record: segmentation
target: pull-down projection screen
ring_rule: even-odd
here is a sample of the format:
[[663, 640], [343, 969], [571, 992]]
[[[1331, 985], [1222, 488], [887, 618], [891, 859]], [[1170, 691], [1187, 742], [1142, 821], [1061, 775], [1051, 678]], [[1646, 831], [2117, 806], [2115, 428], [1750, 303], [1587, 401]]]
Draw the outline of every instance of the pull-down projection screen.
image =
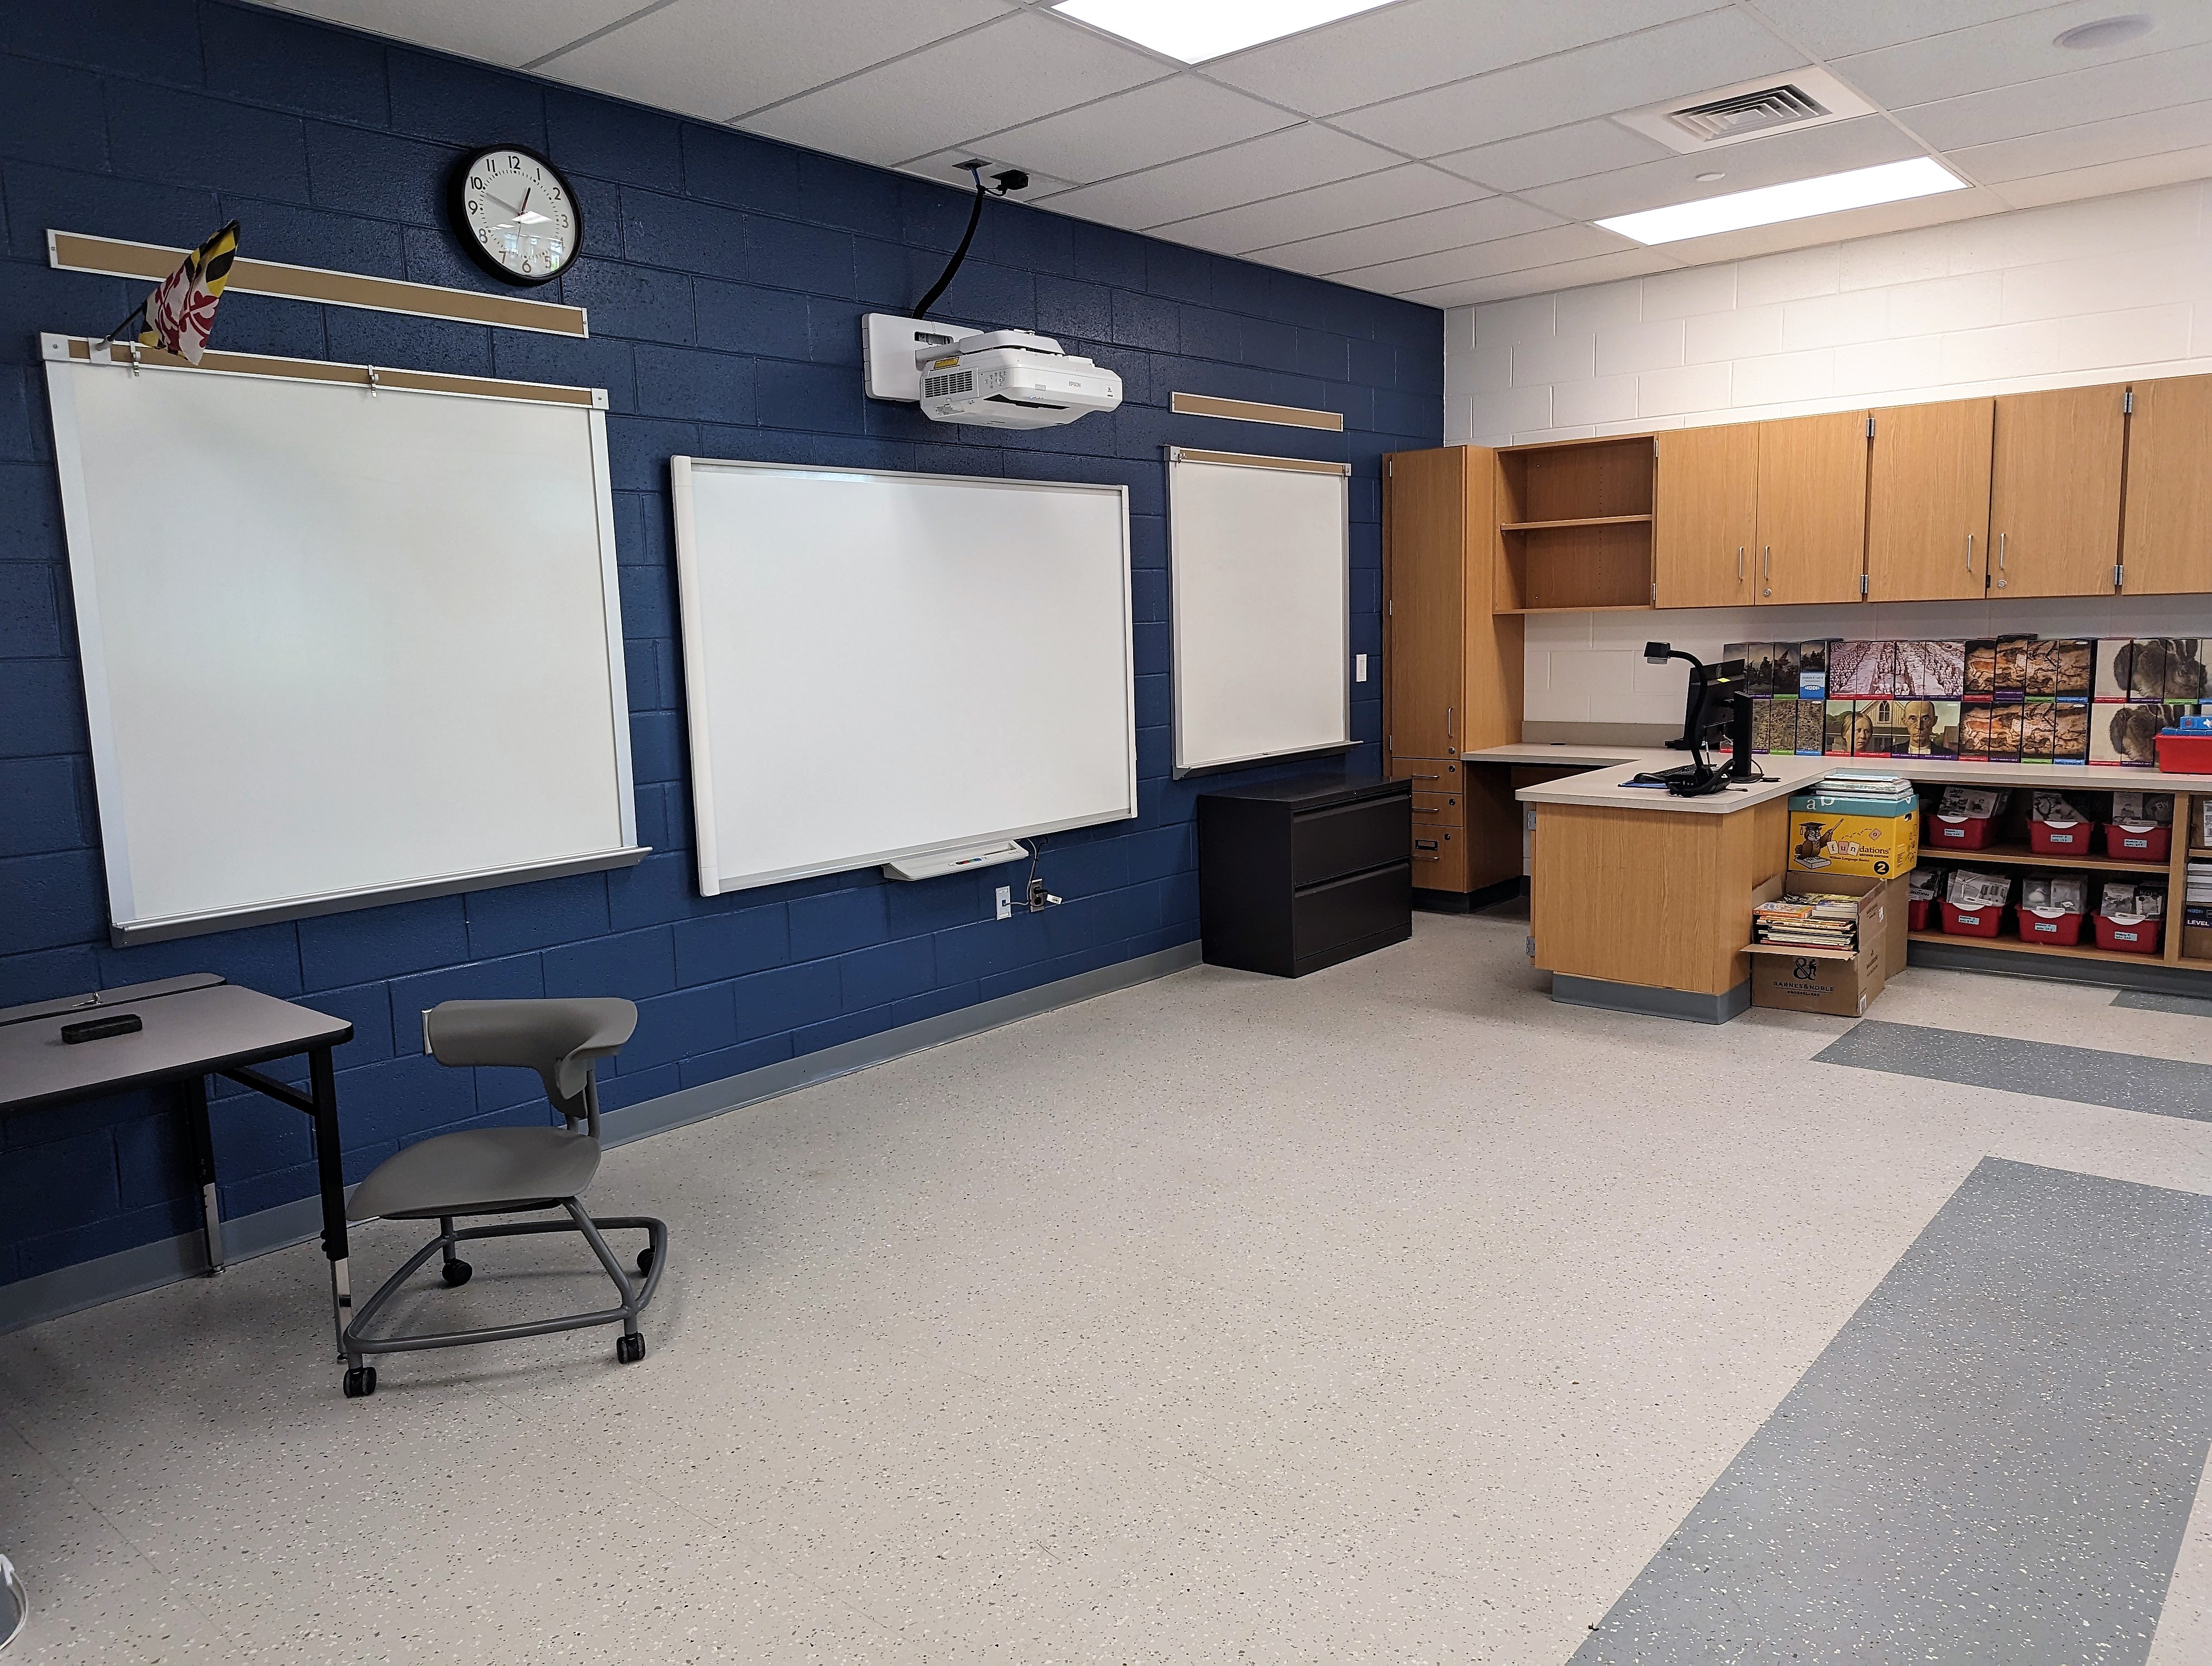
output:
[[45, 338], [46, 363], [114, 936], [134, 942], [628, 864], [638, 860], [604, 422], [589, 391], [477, 382], [484, 394], [394, 385], [468, 382], [330, 365], [208, 356], [256, 369], [131, 367], [63, 337]]
[[1174, 709], [1174, 768], [1177, 775], [1231, 764], [1347, 748], [1350, 736], [1348, 466], [1340, 464], [1168, 447]]
[[1134, 816], [1137, 809], [1126, 489], [677, 458], [672, 463], [700, 890], [709, 895], [805, 875], [841, 872], [986, 840], [1015, 838]]

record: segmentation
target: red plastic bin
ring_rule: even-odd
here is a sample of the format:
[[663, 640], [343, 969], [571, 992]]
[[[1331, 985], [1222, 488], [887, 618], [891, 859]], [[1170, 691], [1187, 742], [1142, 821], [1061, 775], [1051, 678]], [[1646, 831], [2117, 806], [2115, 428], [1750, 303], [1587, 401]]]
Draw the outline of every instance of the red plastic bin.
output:
[[2097, 946], [2102, 949], [2155, 956], [2160, 951], [2162, 920], [2148, 919], [2128, 924], [2120, 924], [2100, 914], [2095, 917], [2094, 925]]
[[2170, 826], [2154, 826], [2137, 832], [2115, 824], [2103, 824], [2106, 854], [2114, 859], [2147, 863], [2165, 863], [2168, 858], [2172, 830]]
[[2031, 849], [2037, 854], [2087, 854], [2092, 848], [2094, 824], [2086, 820], [2065, 824], [2056, 824], [2033, 818], [2030, 823]]
[[1989, 905], [1969, 910], [1961, 909], [1947, 897], [1941, 899], [1942, 929], [1946, 934], [1988, 938], [1998, 937], [2006, 909], [2001, 905]]
[[2212, 773], [2212, 735], [2161, 733], [2155, 737], [2158, 767], [2162, 771], [2188, 773]]
[[1930, 846], [1966, 849], [1980, 849], [1988, 846], [1992, 818], [1945, 816], [1931, 812], [1927, 818], [1926, 845]]
[[1908, 900], [1909, 928], [1914, 932], [1929, 930], [1929, 918], [1936, 899], [1929, 897]]
[[2014, 912], [2018, 933], [2022, 941], [2072, 945], [2079, 944], [2084, 915], [2078, 912], [2038, 910], [2019, 906]]

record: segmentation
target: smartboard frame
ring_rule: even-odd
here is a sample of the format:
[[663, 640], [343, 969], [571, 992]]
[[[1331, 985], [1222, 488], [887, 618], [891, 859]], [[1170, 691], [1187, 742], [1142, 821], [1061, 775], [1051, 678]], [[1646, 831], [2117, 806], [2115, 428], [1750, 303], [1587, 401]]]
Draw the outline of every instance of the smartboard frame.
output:
[[[379, 372], [372, 367], [213, 354], [198, 368], [152, 350], [49, 333], [41, 337], [73, 595], [95, 795], [100, 808], [100, 848], [108, 894], [111, 942], [118, 947], [633, 866], [650, 852], [638, 841], [604, 391], [408, 372]], [[124, 806], [128, 792], [112, 707], [110, 653], [99, 599], [99, 564], [75, 377], [81, 374], [304, 382], [416, 397], [522, 403], [574, 408], [586, 423], [599, 565], [599, 621], [605, 649], [616, 846], [548, 859], [402, 877], [386, 882], [155, 915], [140, 914]]]

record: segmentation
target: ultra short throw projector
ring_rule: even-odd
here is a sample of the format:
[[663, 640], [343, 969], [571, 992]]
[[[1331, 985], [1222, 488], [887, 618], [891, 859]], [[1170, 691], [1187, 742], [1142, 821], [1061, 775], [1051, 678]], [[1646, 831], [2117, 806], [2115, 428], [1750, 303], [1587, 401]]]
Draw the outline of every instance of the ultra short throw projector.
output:
[[1025, 429], [1066, 424], [1093, 412], [1112, 411], [1122, 402], [1119, 375], [1088, 359], [1066, 354], [1056, 340], [1020, 329], [1006, 329], [963, 337], [946, 346], [921, 348], [914, 356], [921, 379], [921, 404], [927, 417], [939, 423]]

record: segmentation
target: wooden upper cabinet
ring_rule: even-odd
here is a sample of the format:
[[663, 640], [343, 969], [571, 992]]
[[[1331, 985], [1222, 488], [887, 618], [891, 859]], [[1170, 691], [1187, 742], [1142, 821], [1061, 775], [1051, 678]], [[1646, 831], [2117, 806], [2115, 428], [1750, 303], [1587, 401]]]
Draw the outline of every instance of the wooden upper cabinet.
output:
[[2128, 593], [2166, 593], [2212, 591], [2212, 375], [2136, 382], [2128, 446], [2124, 532], [2120, 557], [2124, 575], [2122, 588]]
[[1989, 562], [1989, 511], [1995, 402], [1984, 398], [1879, 410], [1875, 413], [1867, 543], [1868, 596], [1873, 600], [1982, 599], [1984, 593]]
[[2120, 526], [2125, 389], [2118, 385], [2002, 396], [1996, 398], [1990, 532], [1993, 543], [1990, 597], [2110, 594], [2114, 588]]
[[1864, 562], [1868, 453], [1865, 411], [1856, 411], [1759, 423], [1756, 567], [1753, 569], [1754, 601], [1776, 605], [1832, 603], [1859, 600]]
[[1656, 436], [1654, 544], [1655, 602], [1661, 608], [1737, 605], [1750, 602], [1755, 593], [1750, 579], [1756, 558], [1759, 424], [1741, 423], [1661, 431]]
[[[1456, 756], [1460, 747], [1460, 690], [1463, 685], [1463, 635], [1468, 601], [1468, 539], [1472, 531], [1488, 543], [1492, 528], [1468, 525], [1470, 460], [1489, 466], [1490, 453], [1463, 447], [1391, 454], [1387, 461], [1384, 497], [1386, 611], [1383, 663], [1387, 680], [1386, 736], [1390, 754], [1437, 759]], [[1486, 586], [1480, 606], [1490, 605]]]

